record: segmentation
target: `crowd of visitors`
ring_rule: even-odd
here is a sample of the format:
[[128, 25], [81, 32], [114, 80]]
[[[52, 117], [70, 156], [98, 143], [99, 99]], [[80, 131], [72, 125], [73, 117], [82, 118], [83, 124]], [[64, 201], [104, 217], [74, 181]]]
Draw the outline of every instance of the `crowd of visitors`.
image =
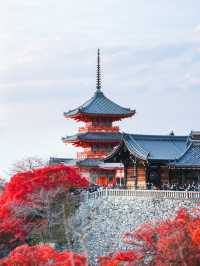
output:
[[[197, 183], [185, 184], [182, 185], [177, 183], [169, 184], [171, 183], [164, 183], [160, 185], [157, 185], [149, 182], [146, 187], [137, 187], [138, 190], [142, 189], [153, 190], [162, 190], [181, 191], [200, 191], [200, 184]], [[108, 189], [126, 189], [128, 188], [125, 186], [117, 184], [108, 186], [100, 186], [95, 184], [91, 184], [86, 190], [91, 193], [107, 188]], [[79, 194], [84, 190], [85, 192], [85, 189], [72, 189], [69, 191], [73, 194]], [[130, 190], [131, 188], [132, 187], [128, 187]]]
[[[151, 183], [149, 182], [146, 187], [137, 187], [137, 189], [157, 190], [163, 190], [180, 191], [200, 191], [200, 184], [196, 183], [186, 184], [180, 185], [182, 184], [175, 183], [169, 184], [171, 183], [156, 184]], [[128, 188], [122, 185], [117, 184], [115, 185], [105, 186], [109, 189], [124, 189]], [[96, 190], [100, 189], [101, 187], [96, 186], [95, 189]], [[93, 192], [93, 188], [92, 186], [92, 191], [88, 190], [91, 192]]]
[[182, 185], [177, 183], [169, 184], [170, 183], [165, 183], [159, 186], [159, 187], [154, 185], [153, 183], [147, 183], [147, 189], [151, 190], [154, 189], [164, 190], [181, 191], [200, 191], [200, 184], [197, 183], [185, 184]]

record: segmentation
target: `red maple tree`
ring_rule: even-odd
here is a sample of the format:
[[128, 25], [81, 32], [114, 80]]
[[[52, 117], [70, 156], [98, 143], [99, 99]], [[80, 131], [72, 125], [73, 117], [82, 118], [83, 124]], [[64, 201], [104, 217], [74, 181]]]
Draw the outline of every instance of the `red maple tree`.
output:
[[[156, 223], [142, 225], [134, 232], [124, 234], [124, 243], [131, 245], [131, 250], [112, 253], [107, 256], [98, 258], [101, 266], [138, 266], [142, 265], [153, 266], [196, 266], [200, 265], [200, 210], [196, 209], [190, 212], [184, 209], [180, 209], [174, 218], [164, 221], [160, 221]], [[6, 185], [3, 193], [0, 197], [0, 252], [8, 247], [5, 253], [25, 242], [27, 235], [35, 224], [35, 220], [30, 219], [29, 207], [31, 209], [42, 207], [42, 200], [40, 200], [41, 195], [51, 193], [55, 198], [60, 189], [66, 192], [71, 188], [78, 188], [88, 186], [88, 181], [77, 173], [76, 169], [61, 165], [59, 166], [47, 167], [17, 174], [12, 177], [10, 182]], [[87, 260], [84, 256], [76, 255], [71, 252], [57, 252], [49, 246], [31, 246], [22, 245], [13, 250], [7, 258], [0, 260], [0, 266], [38, 266], [42, 265], [63, 266], [69, 266], [73, 265], [78, 266], [87, 265]], [[25, 207], [20, 213], [21, 207]]]
[[42, 195], [45, 195], [51, 191], [51, 197], [56, 197], [61, 190], [65, 193], [72, 188], [80, 188], [87, 187], [89, 184], [85, 178], [81, 177], [75, 168], [62, 165], [58, 165], [56, 166], [50, 166], [25, 172], [18, 173], [11, 178], [10, 182], [7, 183], [3, 192], [0, 197], [0, 257], [18, 245], [24, 243], [28, 234], [32, 231], [34, 226], [40, 227], [45, 221], [41, 219], [35, 220], [32, 216], [34, 209], [43, 208], [43, 200]]
[[10, 181], [5, 188], [3, 200], [13, 201], [28, 202], [28, 196], [35, 192], [37, 192], [42, 189], [46, 191], [60, 187], [63, 187], [64, 189], [77, 188], [81, 188], [86, 187], [89, 185], [88, 181], [84, 178], [80, 176], [76, 168], [62, 165], [58, 165], [54, 166], [50, 166], [32, 170], [26, 172], [18, 173], [12, 177]]
[[23, 245], [18, 247], [9, 254], [9, 256], [1, 260], [0, 261], [0, 266], [87, 266], [88, 264], [87, 262], [87, 258], [81, 255], [75, 254], [71, 252], [64, 251], [62, 252], [58, 252], [54, 250], [54, 249], [47, 245], [39, 245], [33, 246]]
[[99, 258], [100, 265], [103, 266], [133, 265], [163, 266], [196, 266], [200, 265], [200, 220], [199, 211], [192, 213], [190, 213], [184, 209], [180, 209], [177, 213], [175, 218], [153, 224], [143, 224], [139, 229], [134, 232], [124, 234], [124, 242], [132, 246], [129, 251], [123, 251], [115, 253], [112, 253], [107, 256]]

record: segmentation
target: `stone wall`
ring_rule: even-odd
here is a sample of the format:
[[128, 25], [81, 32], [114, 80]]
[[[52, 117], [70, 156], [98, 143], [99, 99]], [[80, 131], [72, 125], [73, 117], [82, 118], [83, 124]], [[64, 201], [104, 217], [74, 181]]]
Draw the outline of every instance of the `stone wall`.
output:
[[162, 200], [158, 200], [137, 198], [125, 198], [117, 197], [119, 198], [110, 197], [108, 198], [101, 198], [94, 200], [88, 200], [82, 203], [76, 215], [71, 221], [72, 229], [75, 233], [74, 240], [74, 249], [79, 252], [88, 252], [91, 265], [97, 265], [97, 257], [108, 254], [110, 252], [125, 249], [128, 247], [122, 242], [122, 237], [123, 233], [133, 231], [142, 223], [173, 217], [178, 208], [183, 207], [190, 209], [195, 206], [195, 203], [190, 201], [170, 200], [166, 199]]

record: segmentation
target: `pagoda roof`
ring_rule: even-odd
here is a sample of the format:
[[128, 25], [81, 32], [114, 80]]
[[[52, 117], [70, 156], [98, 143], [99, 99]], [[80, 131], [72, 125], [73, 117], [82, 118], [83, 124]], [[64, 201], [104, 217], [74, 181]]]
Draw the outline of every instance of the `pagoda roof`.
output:
[[103, 116], [116, 117], [120, 118], [133, 116], [134, 115], [136, 111], [129, 108], [125, 108], [115, 103], [106, 97], [101, 90], [97, 90], [92, 98], [91, 98], [83, 104], [77, 108], [64, 113], [64, 116], [68, 118], [71, 117], [71, 118], [75, 118], [79, 115], [98, 116]]
[[118, 132], [119, 133], [113, 133], [101, 132], [97, 133], [87, 132], [85, 133], [81, 133], [71, 136], [67, 136], [62, 138], [63, 142], [69, 142], [84, 141], [88, 141], [103, 142], [107, 141], [110, 142], [120, 142], [121, 138], [122, 138], [122, 134]]
[[130, 153], [134, 155], [137, 158], [147, 161], [154, 161], [158, 160], [163, 161], [169, 161], [174, 160], [179, 157], [186, 150], [187, 144], [188, 136], [161, 135], [149, 135], [129, 134], [124, 134], [122, 138], [121, 144], [107, 157], [105, 161], [114, 157], [122, 148], [124, 145], [128, 149]]

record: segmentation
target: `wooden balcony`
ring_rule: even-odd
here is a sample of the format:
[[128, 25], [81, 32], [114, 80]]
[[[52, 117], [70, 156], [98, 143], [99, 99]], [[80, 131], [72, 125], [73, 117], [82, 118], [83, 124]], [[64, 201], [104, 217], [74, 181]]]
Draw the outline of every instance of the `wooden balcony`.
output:
[[109, 132], [114, 133], [119, 132], [119, 127], [117, 126], [110, 127], [108, 126], [86, 126], [84, 127], [80, 127], [79, 129], [79, 133], [92, 132]]
[[96, 159], [100, 158], [99, 159], [104, 157], [110, 152], [103, 151], [99, 152], [101, 151], [95, 152], [88, 151], [86, 152], [78, 152], [77, 155], [77, 159], [81, 160], [84, 159], [88, 158], [92, 159]]

